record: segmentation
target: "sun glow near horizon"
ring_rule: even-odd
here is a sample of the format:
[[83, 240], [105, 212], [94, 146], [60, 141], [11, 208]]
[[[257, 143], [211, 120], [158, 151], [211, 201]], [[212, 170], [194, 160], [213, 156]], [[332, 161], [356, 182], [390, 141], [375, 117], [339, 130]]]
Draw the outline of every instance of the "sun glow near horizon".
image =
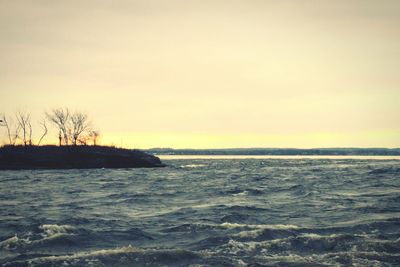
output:
[[[36, 122], [42, 118], [44, 112], [57, 106], [86, 111], [97, 129], [102, 132], [103, 143], [132, 148], [170, 147], [177, 148], [274, 147], [400, 147], [400, 0], [351, 0], [323, 1], [290, 0], [280, 1], [237, 0], [191, 1], [178, 0], [118, 1], [101, 0], [75, 1], [38, 1], [16, 0], [12, 1], [0, 1], [0, 113], [12, 114], [20, 108], [29, 111]], [[46, 141], [56, 143], [54, 134]]]
[[[380, 132], [364, 132], [342, 133], [318, 133], [284, 134], [254, 134], [250, 133], [234, 134], [222, 133], [218, 134], [212, 133], [181, 133], [165, 132], [161, 133], [151, 132], [139, 132], [135, 133], [123, 132], [102, 132], [98, 141], [98, 145], [112, 146], [131, 149], [171, 148], [174, 149], [216, 149], [239, 148], [298, 148], [302, 149], [319, 148], [384, 148], [399, 148], [400, 131], [382, 131]], [[41, 145], [58, 145], [58, 141], [55, 132], [50, 132]], [[3, 140], [3, 145], [8, 143]], [[36, 142], [37, 138], [32, 140]], [[89, 145], [93, 144], [89, 141]]]
[[378, 147], [396, 148], [400, 137], [400, 132], [391, 132], [360, 132], [348, 134], [349, 133], [309, 133], [297, 134], [275, 135], [239, 134], [218, 134], [196, 133], [104, 133], [101, 139], [101, 144], [128, 148], [144, 149], [157, 148], [192, 149], [243, 148], [322, 148], [345, 147], [363, 147], [367, 148]]

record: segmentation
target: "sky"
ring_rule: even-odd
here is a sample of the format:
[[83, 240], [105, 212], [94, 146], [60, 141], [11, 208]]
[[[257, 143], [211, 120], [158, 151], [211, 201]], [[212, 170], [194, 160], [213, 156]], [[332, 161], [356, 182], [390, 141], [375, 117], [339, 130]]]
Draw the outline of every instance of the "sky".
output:
[[[44, 112], [59, 107], [88, 113], [94, 126], [101, 131], [103, 144], [135, 148], [168, 147], [177, 148], [281, 147], [311, 148], [316, 147], [400, 147], [400, 0], [281, 0], [277, 1], [261, 0], [123, 0], [117, 1], [107, 0], [0, 0], [0, 112], [10, 116], [21, 110], [30, 112], [35, 123], [44, 117]], [[57, 134], [53, 130], [45, 142], [55, 142]], [[34, 136], [40, 136], [39, 126], [34, 127]], [[4, 127], [0, 130], [1, 138], [5, 139]]]

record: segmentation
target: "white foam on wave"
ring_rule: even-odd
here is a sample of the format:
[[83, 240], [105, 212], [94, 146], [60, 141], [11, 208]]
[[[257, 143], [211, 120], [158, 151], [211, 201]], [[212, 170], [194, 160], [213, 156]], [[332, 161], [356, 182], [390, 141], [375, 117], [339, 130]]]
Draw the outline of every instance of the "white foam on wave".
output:
[[187, 164], [189, 165], [185, 165], [179, 166], [182, 168], [198, 168], [206, 166], [205, 164]]
[[79, 252], [71, 255], [53, 256], [46, 257], [40, 259], [46, 259], [46, 258], [62, 260], [81, 258], [92, 257], [105, 256], [118, 254], [127, 253], [138, 252], [143, 250], [136, 248], [135, 248], [129, 245], [130, 246], [111, 249], [105, 249], [93, 251], [85, 252]]
[[287, 252], [290, 248], [285, 239], [280, 239], [264, 241], [241, 241], [233, 239], [230, 239], [227, 244], [221, 246], [218, 250], [218, 252], [239, 255], [245, 252], [246, 254], [250, 252], [251, 253], [257, 251], [257, 255], [269, 255], [271, 246], [278, 245], [287, 247]]
[[[277, 225], [249, 225], [252, 230], [248, 230], [242, 231], [237, 234], [233, 235], [234, 236], [242, 238], [255, 238], [261, 235], [264, 231], [268, 229], [273, 230], [289, 230], [298, 229], [298, 227], [294, 225], [275, 224]], [[248, 227], [247, 225], [244, 227]], [[238, 227], [241, 228], [243, 227]]]
[[341, 236], [337, 234], [325, 235], [321, 235], [313, 233], [306, 233], [298, 236], [301, 237], [302, 237], [313, 240], [324, 239], [333, 239], [338, 237]]
[[[49, 256], [29, 259], [29, 266], [37, 266], [51, 262], [55, 263], [58, 262], [62, 262], [62, 266], [67, 266], [71, 264], [74, 265], [80, 261], [84, 261], [89, 264], [90, 262], [94, 260], [98, 257], [105, 256], [110, 256], [143, 251], [141, 249], [135, 248], [129, 245], [130, 246], [118, 248], [98, 250], [86, 252], [80, 252], [69, 255], [65, 255]], [[18, 263], [19, 261], [15, 262]]]
[[235, 255], [243, 251], [245, 251], [249, 252], [257, 249], [263, 242], [252, 242], [254, 241], [248, 242], [242, 242], [231, 239], [230, 239], [227, 244], [226, 247], [231, 254], [235, 254]]
[[290, 243], [288, 238], [281, 238], [283, 239], [279, 239], [260, 241], [242, 241], [231, 239], [229, 241], [224, 247], [229, 253], [237, 254], [238, 253], [244, 251], [248, 252], [257, 251], [262, 254], [265, 253], [269, 254], [269, 249], [273, 246], [279, 245], [289, 251], [290, 249]]
[[30, 246], [35, 244], [45, 242], [45, 241], [61, 237], [67, 235], [74, 235], [73, 230], [76, 229], [72, 226], [68, 225], [46, 224], [39, 226], [39, 229], [44, 231], [35, 237], [31, 231], [23, 235], [23, 237], [16, 235], [0, 242], [0, 248], [7, 250], [13, 250], [19, 248]]
[[320, 259], [320, 262], [326, 263], [332, 265], [339, 265], [337, 261], [339, 259], [347, 258], [351, 259], [352, 266], [398, 266], [397, 264], [395, 265], [382, 263], [382, 259], [389, 259], [393, 257], [400, 258], [400, 253], [394, 253], [371, 251], [344, 251], [340, 252], [336, 252], [317, 255], [312, 255], [315, 257]]
[[163, 260], [165, 254], [170, 254], [177, 260], [179, 260], [181, 256], [185, 257], [193, 255], [200, 255], [190, 252], [185, 255], [183, 250], [167, 250], [141, 249], [130, 246], [111, 249], [105, 249], [83, 252], [79, 252], [68, 255], [58, 255], [32, 258], [28, 260], [19, 260], [10, 263], [13, 266], [21, 264], [25, 266], [26, 262], [30, 266], [104, 266], [108, 266], [111, 261], [113, 266], [171, 266], [167, 264], [162, 264]]
[[61, 234], [66, 234], [70, 232], [75, 229], [73, 226], [67, 225], [48, 224], [47, 224], [43, 224], [45, 225], [41, 225], [39, 228], [44, 231], [43, 235], [47, 237], [49, 237]]
[[[392, 257], [400, 257], [400, 254], [396, 252], [392, 253], [377, 251], [362, 250], [360, 251], [354, 247], [346, 251], [330, 252], [326, 253], [322, 252], [317, 254], [308, 255], [296, 254], [299, 252], [293, 251], [290, 242], [290, 238], [286, 238], [267, 241], [262, 241], [258, 242], [254, 241], [247, 242], [243, 242], [231, 239], [227, 244], [218, 249], [218, 253], [225, 253], [237, 256], [239, 256], [245, 253], [252, 253], [257, 252], [255, 258], [260, 259], [264, 262], [268, 262], [272, 265], [280, 263], [279, 267], [289, 263], [294, 264], [311, 266], [320, 264], [330, 266], [342, 266], [344, 263], [337, 260], [342, 259], [350, 259], [354, 266], [384, 266], [379, 262], [383, 259], [389, 259]], [[310, 234], [312, 235], [303, 235], [304, 237], [313, 238], [334, 238], [340, 235], [331, 235], [323, 236]], [[281, 252], [271, 251], [272, 246], [276, 249], [276, 245], [279, 245]], [[395, 266], [390, 264], [386, 266]]]
[[240, 233], [233, 235], [235, 236], [243, 238], [255, 238], [262, 234], [263, 230], [264, 229], [258, 229], [256, 230], [244, 231], [238, 232]]
[[3, 249], [8, 250], [12, 250], [20, 246], [27, 245], [25, 244], [29, 244], [32, 242], [28, 239], [30, 238], [21, 238], [16, 235], [12, 237], [0, 242], [0, 248]]
[[248, 195], [249, 192], [246, 190], [235, 194], [232, 194], [232, 196], [244, 196]]
[[256, 229], [254, 230], [261, 229], [267, 229], [278, 230], [282, 230], [299, 229], [299, 227], [295, 225], [285, 224], [254, 224], [256, 225], [247, 224], [229, 223], [225, 222], [220, 225], [221, 227], [229, 229], [241, 228]]
[[247, 231], [242, 231], [237, 234], [233, 235], [229, 242], [222, 248], [226, 252], [231, 253], [235, 255], [244, 251], [249, 252], [258, 250], [261, 254], [266, 253], [273, 247], [280, 247], [281, 249], [289, 251], [293, 249], [292, 246], [292, 242], [297, 238], [305, 238], [304, 241], [305, 243], [309, 242], [306, 240], [331, 240], [333, 243], [339, 235], [334, 234], [325, 236], [316, 234], [301, 234], [301, 235], [275, 239], [271, 240], [257, 241], [252, 240], [250, 241], [246, 241], [236, 240], [235, 237], [242, 237], [240, 238], [248, 237], [253, 238], [257, 237], [262, 233], [263, 229], [257, 229], [253, 230]]
[[317, 260], [317, 255], [307, 256], [290, 253], [286, 255], [264, 255], [257, 257], [260, 259], [264, 259], [262, 260], [273, 264], [281, 262], [284, 263], [289, 264], [287, 263], [302, 265], [313, 266], [314, 264], [317, 265], [318, 263], [323, 264], [323, 263]]
[[[337, 234], [325, 235], [321, 235], [313, 233], [307, 233], [305, 234], [296, 235], [296, 237], [297, 238], [303, 238], [306, 240], [324, 240], [332, 242], [336, 241], [334, 240], [338, 238], [342, 235]], [[257, 230], [242, 231], [237, 234], [236, 234], [231, 237], [250, 238], [256, 238], [262, 234], [264, 229], [255, 229]], [[291, 236], [292, 237], [279, 238], [272, 240], [264, 242], [265, 244], [263, 245], [270, 244], [289, 244], [290, 240], [291, 240], [295, 237]], [[360, 235], [355, 235], [358, 236]]]

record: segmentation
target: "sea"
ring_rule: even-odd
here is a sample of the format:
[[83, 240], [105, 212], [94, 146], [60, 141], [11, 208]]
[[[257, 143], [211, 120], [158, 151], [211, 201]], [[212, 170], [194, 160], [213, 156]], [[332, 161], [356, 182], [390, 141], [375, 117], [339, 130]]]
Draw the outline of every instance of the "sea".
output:
[[168, 156], [162, 158], [167, 167], [162, 168], [59, 170], [0, 171], [0, 266], [255, 266], [400, 266], [400, 157], [286, 157]]

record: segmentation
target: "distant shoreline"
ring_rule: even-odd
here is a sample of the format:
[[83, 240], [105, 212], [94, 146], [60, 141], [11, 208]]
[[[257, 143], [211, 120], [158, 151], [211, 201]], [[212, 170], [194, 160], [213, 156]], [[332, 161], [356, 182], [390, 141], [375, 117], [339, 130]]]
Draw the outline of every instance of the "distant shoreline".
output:
[[356, 160], [400, 160], [400, 155], [337, 155], [168, 155], [164, 155], [154, 154], [162, 160], [225, 160], [244, 160], [248, 159], [271, 160], [333, 160], [345, 160], [349, 159]]
[[257, 156], [255, 155], [264, 156], [400, 156], [400, 148], [324, 148], [303, 149], [287, 148], [242, 148], [220, 149], [180, 149], [158, 148], [143, 150], [154, 155], [211, 155], [222, 156], [226, 155], [235, 156], [233, 155], [244, 156], [248, 155]]

